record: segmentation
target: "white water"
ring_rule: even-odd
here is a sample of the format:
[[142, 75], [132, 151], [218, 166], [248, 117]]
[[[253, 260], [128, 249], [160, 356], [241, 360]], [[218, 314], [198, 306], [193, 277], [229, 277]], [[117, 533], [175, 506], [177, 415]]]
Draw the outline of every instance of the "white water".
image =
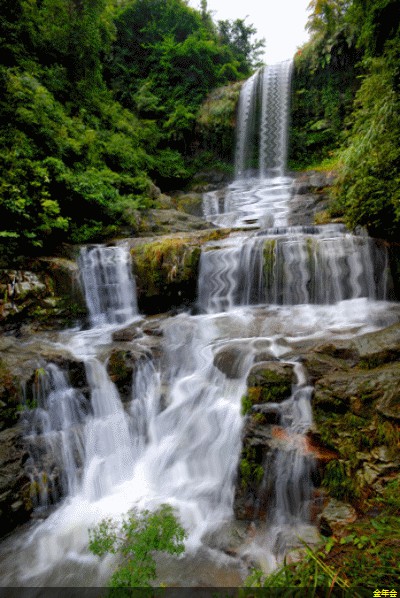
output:
[[[212, 568], [241, 570], [239, 562], [205, 546], [207, 536], [233, 517], [234, 485], [240, 452], [243, 421], [239, 408], [249, 370], [261, 354], [295, 364], [296, 379], [292, 396], [275, 408], [284, 438], [264, 464], [264, 485], [271, 497], [265, 532], [246, 544], [243, 552], [272, 568], [281, 559], [296, 535], [302, 535], [309, 525], [312, 458], [304, 452], [304, 435], [312, 424], [309, 389], [303, 368], [292, 359], [297, 346], [316, 339], [349, 338], [399, 321], [399, 307], [385, 301], [390, 283], [385, 252], [367, 238], [353, 237], [334, 227], [286, 229], [291, 180], [284, 177], [286, 119], [275, 116], [272, 120], [279, 129], [272, 136], [277, 147], [267, 151], [266, 131], [273, 125], [261, 125], [261, 163], [257, 178], [239, 178], [230, 188], [223, 203], [215, 195], [205, 194], [205, 214], [216, 223], [268, 229], [252, 235], [242, 233], [203, 248], [199, 278], [198, 305], [201, 315], [182, 314], [162, 321], [161, 356], [141, 361], [135, 374], [131, 401], [125, 406], [107, 373], [104, 358], [113, 331], [134, 321], [140, 326], [128, 252], [124, 246], [84, 249], [80, 263], [92, 328], [59, 336], [63, 346], [85, 363], [90, 396], [72, 388], [67, 376], [54, 364], [48, 365], [39, 398], [39, 408], [32, 413], [27, 431], [32, 456], [29, 465], [32, 479], [42, 483], [37, 499], [42, 508], [62, 494], [64, 502], [45, 520], [3, 544], [0, 557], [2, 585], [45, 586], [103, 585], [112, 570], [112, 560], [101, 561], [87, 552], [88, 528], [107, 516], [121, 517], [130, 507], [153, 508], [165, 501], [175, 507], [188, 533], [187, 553], [203, 564], [207, 573], [201, 578], [189, 563], [190, 576], [178, 565], [171, 563], [173, 585], [218, 585], [219, 575], [211, 575]], [[287, 108], [288, 64], [272, 70], [272, 82], [267, 70], [244, 87], [241, 104], [258, 106], [264, 120], [269, 113], [268, 102], [256, 98], [257, 88], [265, 99], [273, 96]], [[229, 377], [216, 367], [215, 356], [228, 347], [236, 348], [234, 370]], [[240, 125], [238, 152], [250, 141], [248, 109]], [[35, 463], [41, 462], [35, 451], [49, 451], [48, 468], [39, 471]], [[57, 486], [50, 483], [57, 471], [62, 473]]]
[[82, 248], [79, 259], [79, 263], [87, 305], [90, 315], [91, 323], [93, 327], [105, 324], [122, 324], [137, 314], [137, 306], [135, 282], [132, 276], [129, 259], [129, 254], [123, 246], [112, 246], [108, 247], [98, 246]]

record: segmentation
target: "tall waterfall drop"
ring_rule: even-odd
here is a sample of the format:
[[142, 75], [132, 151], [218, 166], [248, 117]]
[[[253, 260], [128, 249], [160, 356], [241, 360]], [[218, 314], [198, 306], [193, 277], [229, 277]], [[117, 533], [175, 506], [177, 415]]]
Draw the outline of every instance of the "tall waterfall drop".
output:
[[[171, 586], [234, 586], [242, 584], [248, 572], [248, 563], [256, 561], [267, 573], [283, 561], [289, 550], [320, 539], [311, 517], [314, 495], [315, 460], [306, 436], [314, 430], [311, 402], [313, 389], [298, 352], [313, 343], [345, 339], [394, 323], [400, 316], [387, 301], [390, 283], [386, 250], [367, 237], [350, 235], [342, 225], [288, 226], [293, 179], [285, 174], [288, 131], [291, 62], [263, 68], [244, 84], [240, 96], [234, 181], [227, 189], [203, 194], [203, 217], [217, 226], [239, 228], [224, 239], [206, 243], [201, 250], [196, 311], [148, 319], [138, 314], [135, 283], [127, 245], [84, 247], [78, 261], [91, 328], [65, 331], [42, 341], [62, 352], [62, 359], [45, 362], [35, 392], [35, 408], [23, 412], [27, 458], [26, 468], [33, 490], [37, 521], [0, 545], [1, 586], [104, 586], [117, 563], [111, 557], [101, 560], [88, 552], [88, 529], [109, 516], [120, 520], [131, 508], [151, 510], [166, 502], [174, 507], [188, 534], [183, 558], [158, 561], [159, 581]], [[286, 376], [285, 397], [272, 397], [243, 414], [242, 400], [262, 369]], [[249, 490], [244, 474], [249, 453], [258, 458], [256, 481]], [[114, 365], [123, 372], [123, 384], [116, 384]]]
[[292, 64], [290, 60], [279, 64], [262, 68], [245, 82], [240, 93], [236, 134], [235, 179], [221, 198], [219, 190], [205, 194], [203, 201], [203, 209], [206, 219], [219, 226], [247, 228], [287, 226], [288, 202], [292, 179], [285, 176], [288, 135], [288, 120]]
[[282, 177], [285, 172], [286, 164], [288, 119], [292, 63], [288, 61], [281, 64], [265, 67], [256, 72], [243, 86], [240, 96], [238, 113], [237, 134], [237, 144], [235, 162], [235, 179], [241, 179], [245, 178], [258, 169], [258, 177], [262, 179], [277, 176]]

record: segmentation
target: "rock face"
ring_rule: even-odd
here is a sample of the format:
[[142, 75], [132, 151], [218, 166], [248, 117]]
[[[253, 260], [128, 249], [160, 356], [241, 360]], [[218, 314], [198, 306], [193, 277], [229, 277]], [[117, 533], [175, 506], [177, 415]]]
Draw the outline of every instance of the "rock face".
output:
[[331, 535], [336, 532], [339, 532], [349, 524], [352, 523], [357, 519], [357, 515], [355, 509], [350, 505], [334, 499], [330, 499], [324, 508], [320, 516], [320, 523], [321, 531], [326, 535]]
[[0, 472], [0, 535], [7, 533], [15, 527], [29, 519], [38, 494], [43, 488], [38, 488], [38, 482], [32, 481], [28, 472], [33, 468], [39, 472], [44, 472], [42, 484], [49, 484], [47, 472], [52, 471], [51, 483], [58, 488], [60, 473], [56, 464], [52, 462], [53, 454], [49, 453], [39, 437], [35, 458], [35, 464], [31, 463], [30, 445], [24, 436], [24, 428], [31, 410], [37, 407], [38, 396], [42, 378], [45, 374], [46, 363], [54, 363], [65, 372], [71, 384], [89, 400], [89, 393], [84, 364], [72, 356], [67, 351], [55, 347], [52, 343], [48, 344], [44, 335], [35, 342], [26, 343], [26, 338], [20, 339], [10, 335], [0, 337]]
[[306, 226], [316, 224], [322, 224], [327, 222], [322, 220], [330, 202], [328, 189], [335, 181], [336, 175], [334, 171], [326, 172], [309, 171], [296, 174], [292, 189], [292, 198], [290, 202], [290, 213], [288, 222], [289, 226], [296, 225]]
[[200, 217], [199, 211], [195, 214], [187, 213], [181, 209], [176, 209], [172, 208], [156, 209], [149, 210], [144, 213], [136, 213], [137, 233], [141, 236], [146, 236], [151, 234], [164, 235], [168, 235], [172, 233], [189, 233], [195, 231], [199, 231], [210, 228], [210, 224]]
[[[249, 373], [247, 380], [247, 393], [242, 399], [242, 412], [248, 414], [243, 433], [243, 441], [236, 487], [234, 507], [236, 518], [250, 521], [259, 518], [264, 518], [270, 497], [267, 486], [261, 487], [264, 475], [264, 466], [270, 454], [280, 445], [284, 433], [279, 424], [278, 410], [273, 408], [273, 404], [279, 404], [290, 396], [294, 377], [292, 364], [277, 362], [261, 362], [254, 365]], [[268, 404], [268, 410], [262, 410]]]
[[21, 427], [17, 426], [5, 429], [0, 432], [0, 523], [1, 536], [5, 534], [18, 525], [23, 523], [29, 519], [32, 509], [32, 503], [30, 495], [30, 482], [24, 470], [24, 464], [28, 456], [23, 444]]
[[0, 270], [0, 324], [9, 328], [19, 327], [22, 323], [33, 322], [36, 328], [62, 328], [72, 324], [78, 319], [86, 316], [86, 307], [79, 283], [77, 266], [75, 262], [62, 258], [43, 258], [27, 262], [26, 267], [16, 270]]

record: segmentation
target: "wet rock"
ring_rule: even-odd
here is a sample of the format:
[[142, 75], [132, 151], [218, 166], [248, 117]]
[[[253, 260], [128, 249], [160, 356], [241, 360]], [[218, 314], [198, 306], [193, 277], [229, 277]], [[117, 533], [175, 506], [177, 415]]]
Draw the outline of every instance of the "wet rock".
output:
[[198, 231], [211, 228], [210, 224], [200, 217], [186, 213], [173, 209], [154, 209], [143, 212], [136, 213], [137, 233], [143, 236], [151, 234], [165, 235], [176, 232], [184, 232]]
[[318, 346], [309, 354], [303, 355], [303, 359], [312, 357], [314, 359], [318, 358], [322, 360], [328, 357], [339, 361], [331, 361], [332, 366], [342, 368], [347, 366], [351, 367], [358, 366], [364, 369], [372, 369], [384, 364], [400, 360], [400, 324], [397, 323], [378, 331], [369, 333], [346, 340], [339, 340]]
[[116, 342], [129, 342], [135, 339], [140, 338], [143, 334], [138, 326], [132, 324], [126, 328], [116, 331], [112, 333], [112, 340]]
[[272, 352], [265, 350], [256, 353], [254, 357], [254, 363], [262, 362], [269, 361], [267, 362], [274, 361], [278, 361], [278, 359]]
[[21, 400], [21, 390], [20, 383], [17, 376], [16, 377], [0, 358], [0, 430], [7, 427], [14, 425], [18, 419], [19, 412], [18, 411]]
[[360, 359], [359, 365], [364, 368], [370, 369], [388, 363], [400, 360], [400, 324], [396, 324], [379, 331], [366, 334], [354, 339], [353, 344], [359, 355]]
[[[339, 373], [326, 376], [316, 382], [313, 405], [326, 411], [334, 410], [343, 414], [353, 406], [357, 409], [357, 414], [366, 416], [371, 413], [373, 403], [377, 400], [376, 409], [388, 418], [400, 419], [400, 363], [392, 363], [374, 370], [373, 376], [369, 371], [353, 371], [349, 373]], [[351, 401], [355, 397], [359, 401]]]
[[353, 523], [357, 518], [356, 510], [350, 504], [334, 499], [330, 499], [328, 503], [323, 510], [320, 517], [320, 526], [321, 532], [325, 535], [339, 534], [344, 531], [345, 531], [348, 524]]
[[142, 328], [143, 333], [150, 336], [155, 337], [161, 337], [164, 335], [164, 331], [160, 325], [160, 320], [155, 320], [157, 321], [146, 321], [146, 322]]
[[239, 553], [248, 536], [248, 523], [241, 521], [226, 521], [216, 530], [207, 532], [202, 538], [202, 542], [213, 549], [222, 550], [228, 554], [234, 555]]
[[227, 378], [234, 379], [240, 378], [243, 374], [242, 369], [243, 360], [245, 356], [243, 349], [235, 346], [229, 345], [218, 351], [214, 357], [213, 363], [221, 372], [227, 376]]
[[203, 197], [202, 193], [190, 192], [192, 193], [182, 193], [174, 196], [174, 202], [177, 210], [182, 211], [191, 215], [199, 217], [203, 217], [202, 199]]
[[[214, 190], [224, 186], [231, 181], [232, 176], [220, 170], [214, 169], [209, 169], [197, 173], [194, 175], [192, 185], [191, 185], [193, 192], [202, 193]], [[233, 105], [233, 115], [235, 108]]]
[[294, 369], [292, 364], [277, 362], [259, 362], [252, 367], [247, 378], [247, 392], [242, 401], [242, 411], [249, 414], [243, 431], [243, 442], [235, 493], [234, 509], [237, 519], [251, 520], [265, 517], [273, 493], [267, 483], [262, 485], [264, 478], [264, 468], [269, 468], [266, 464], [277, 450], [289, 451], [299, 449], [305, 452], [305, 441], [303, 435], [291, 435], [279, 425], [281, 415], [280, 410], [280, 403], [290, 397], [294, 378]]
[[139, 310], [143, 313], [150, 314], [160, 313], [181, 307], [188, 307], [194, 303], [197, 297], [197, 283], [201, 249], [201, 245], [209, 240], [226, 236], [227, 232], [215, 231], [204, 233], [185, 235], [169, 235], [165, 237], [147, 240], [142, 242], [130, 240], [134, 273], [136, 278]]
[[330, 373], [348, 371], [349, 367], [345, 360], [332, 357], [328, 354], [324, 354], [317, 350], [300, 354], [300, 359], [302, 363], [306, 368], [308, 380], [310, 384], [315, 384], [315, 382], [324, 376]]
[[[294, 377], [293, 365], [280, 362], [261, 362], [254, 365], [250, 371], [247, 379], [248, 395], [251, 394], [250, 399], [253, 404], [267, 402], [280, 402], [286, 399], [290, 396]], [[257, 394], [257, 400], [252, 400], [256, 398]]]
[[108, 357], [107, 366], [107, 371], [111, 379], [117, 387], [122, 401], [129, 402], [132, 398], [132, 387], [133, 377], [137, 370], [140, 363], [149, 358], [149, 353], [144, 349], [140, 350], [139, 348], [126, 350], [117, 348], [112, 350]]
[[295, 178], [292, 188], [292, 198], [290, 202], [290, 211], [288, 219], [289, 226], [298, 225], [306, 226], [316, 223], [322, 216], [326, 217], [326, 212], [331, 202], [328, 190], [327, 188], [333, 184], [336, 177], [335, 172], [316, 172], [310, 171], [295, 174]]
[[32, 505], [30, 499], [30, 482], [24, 470], [24, 464], [28, 456], [23, 445], [21, 428], [18, 426], [6, 429], [0, 432], [0, 535], [6, 534], [18, 525], [22, 524], [29, 519], [32, 509]]
[[34, 322], [36, 328], [50, 328], [67, 326], [86, 315], [86, 308], [78, 280], [78, 271], [76, 263], [63, 258], [40, 258], [42, 259], [26, 261], [25, 267], [18, 270], [0, 270], [0, 322], [9, 327], [15, 327], [28, 320]]

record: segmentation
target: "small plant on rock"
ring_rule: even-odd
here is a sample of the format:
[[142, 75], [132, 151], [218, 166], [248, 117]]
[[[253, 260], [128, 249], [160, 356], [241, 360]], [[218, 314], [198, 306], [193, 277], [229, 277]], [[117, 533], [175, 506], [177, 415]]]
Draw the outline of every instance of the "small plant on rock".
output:
[[150, 581], [156, 579], [156, 564], [152, 553], [156, 551], [179, 555], [184, 552], [185, 531], [178, 521], [171, 506], [163, 504], [154, 512], [132, 510], [120, 523], [109, 518], [103, 520], [94, 528], [89, 530], [89, 549], [96, 555], [102, 556], [107, 553], [118, 554], [122, 557], [122, 562], [109, 581], [109, 587], [151, 587]]

